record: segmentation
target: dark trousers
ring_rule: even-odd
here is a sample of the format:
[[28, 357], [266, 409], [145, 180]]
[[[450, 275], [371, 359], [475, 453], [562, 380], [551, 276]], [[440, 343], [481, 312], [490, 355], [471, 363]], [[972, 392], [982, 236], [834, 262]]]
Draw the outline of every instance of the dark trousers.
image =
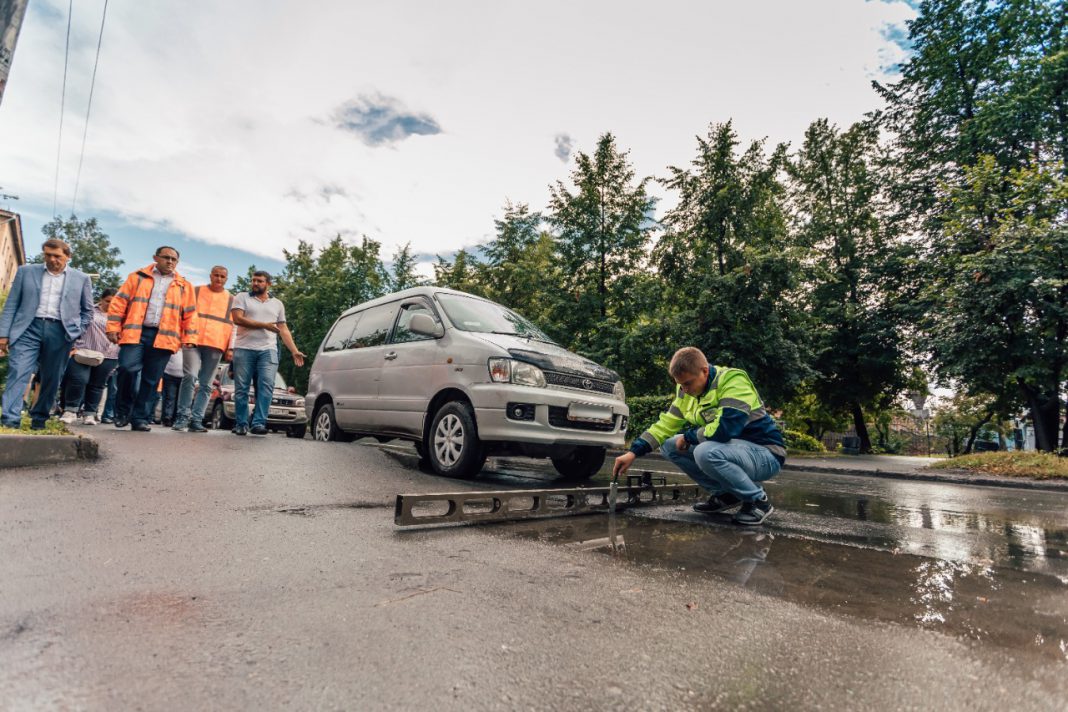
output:
[[57, 394], [73, 341], [59, 321], [35, 318], [14, 343], [10, 343], [7, 380], [2, 400], [3, 424], [15, 428], [20, 427], [23, 394], [35, 371], [41, 386], [38, 397], [30, 411], [31, 420], [34, 427], [43, 427], [49, 416]]
[[183, 376], [174, 376], [164, 373], [163, 380], [161, 422], [169, 425], [175, 422], [178, 400], [178, 394], [183, 380]]
[[151, 421], [157, 386], [172, 352], [152, 346], [159, 328], [154, 327], [142, 329], [141, 337], [138, 343], [121, 345], [119, 361], [118, 393], [116, 407], [116, 419], [136, 424], [147, 424]]
[[65, 411], [76, 412], [81, 408], [85, 413], [95, 415], [107, 386], [108, 379], [117, 366], [119, 359], [105, 359], [99, 366], [91, 366], [78, 363], [72, 356], [68, 362], [66, 374], [64, 378], [63, 405]]
[[113, 420], [115, 416], [115, 405], [117, 398], [117, 380], [118, 368], [116, 367], [111, 373], [106, 382], [107, 397], [105, 401], [104, 409], [102, 415], [102, 419]]

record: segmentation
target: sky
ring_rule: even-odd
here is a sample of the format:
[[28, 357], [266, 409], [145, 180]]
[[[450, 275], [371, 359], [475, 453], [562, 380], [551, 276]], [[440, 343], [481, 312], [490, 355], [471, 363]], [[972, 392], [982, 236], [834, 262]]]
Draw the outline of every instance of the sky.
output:
[[[251, 263], [275, 272], [300, 239], [321, 246], [334, 237], [378, 240], [386, 259], [408, 243], [428, 276], [435, 256], [486, 243], [507, 200], [544, 210], [552, 183], [568, 180], [576, 152], [592, 152], [599, 136], [612, 131], [639, 176], [665, 177], [668, 166], [688, 165], [710, 124], [731, 120], [742, 139], [799, 144], [809, 123], [823, 116], [844, 127], [880, 106], [870, 82], [891, 80], [906, 55], [907, 21], [915, 16], [914, 2], [892, 0], [717, 1], [548, 0], [358, 1], [198, 0], [108, 3], [88, 124], [86, 118], [104, 0], [74, 0], [64, 96], [64, 56], [69, 0], [31, 0], [0, 109], [0, 193], [17, 195], [0, 206], [21, 213], [29, 253], [37, 249], [41, 226], [54, 215], [96, 216], [131, 269], [148, 264], [156, 245], [173, 244], [183, 252], [179, 270], [199, 282], [217, 262], [243, 274]], [[665, 210], [672, 198], [654, 183], [650, 189]]]

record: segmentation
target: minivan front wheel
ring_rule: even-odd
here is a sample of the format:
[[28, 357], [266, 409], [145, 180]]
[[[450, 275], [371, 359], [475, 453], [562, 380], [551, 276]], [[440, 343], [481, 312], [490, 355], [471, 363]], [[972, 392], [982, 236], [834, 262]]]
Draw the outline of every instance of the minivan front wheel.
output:
[[427, 453], [432, 469], [442, 476], [465, 478], [473, 477], [480, 471], [485, 461], [485, 451], [478, 437], [471, 407], [466, 402], [454, 401], [446, 404], [436, 413], [433, 419], [427, 444]]
[[602, 447], [590, 446], [579, 446], [566, 456], [552, 458], [553, 467], [565, 478], [575, 480], [587, 480], [596, 474], [604, 464], [606, 457], [606, 449]]

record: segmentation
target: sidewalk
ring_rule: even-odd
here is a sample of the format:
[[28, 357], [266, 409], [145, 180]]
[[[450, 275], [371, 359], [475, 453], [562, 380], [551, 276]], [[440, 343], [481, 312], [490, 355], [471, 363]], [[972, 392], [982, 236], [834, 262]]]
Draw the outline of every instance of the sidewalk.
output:
[[[870, 476], [919, 481], [985, 486], [1048, 490], [1068, 493], [1068, 480], [1020, 478], [999, 476], [960, 469], [927, 469], [927, 465], [940, 460], [936, 458], [912, 457], [888, 455], [842, 455], [818, 457], [789, 457], [782, 470], [848, 475]], [[641, 459], [656, 459], [667, 462], [659, 453], [653, 453]], [[623, 452], [609, 451], [609, 459]]]

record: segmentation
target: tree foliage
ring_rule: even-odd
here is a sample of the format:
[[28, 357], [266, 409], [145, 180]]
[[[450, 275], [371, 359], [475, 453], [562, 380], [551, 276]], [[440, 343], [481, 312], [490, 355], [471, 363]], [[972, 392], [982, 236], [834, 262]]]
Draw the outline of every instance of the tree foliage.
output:
[[[68, 243], [72, 250], [70, 266], [94, 276], [93, 281], [94, 296], [98, 297], [102, 290], [109, 287], [118, 288], [122, 282], [118, 269], [124, 264], [119, 248], [112, 246], [109, 236], [100, 228], [96, 218], [80, 220], [73, 215], [66, 219], [57, 217], [42, 226], [42, 232], [46, 239], [58, 238]], [[38, 255], [29, 261], [37, 263], [41, 262], [42, 256]]]
[[818, 120], [809, 126], [802, 145], [788, 165], [791, 182], [790, 200], [795, 238], [807, 251], [805, 280], [815, 374], [812, 384], [814, 394], [830, 411], [851, 416], [864, 453], [873, 446], [865, 423], [865, 412], [887, 407], [904, 385], [904, 361], [899, 328], [900, 314], [895, 305], [898, 294], [898, 262], [894, 243], [879, 213], [879, 184], [875, 173], [877, 134], [872, 124], [859, 123], [842, 132], [825, 120]]
[[795, 294], [799, 286], [799, 253], [789, 245], [783, 201], [785, 190], [781, 178], [786, 148], [779, 146], [768, 156], [762, 141], [755, 141], [739, 154], [737, 134], [730, 122], [711, 126], [706, 138], [698, 138], [697, 154], [688, 169], [672, 167], [664, 185], [678, 193], [678, 204], [663, 217], [666, 231], [653, 252], [662, 282], [660, 289], [661, 318], [668, 327], [664, 342], [670, 350], [682, 345], [696, 345], [715, 363], [743, 368], [750, 374], [767, 403], [783, 403], [810, 374], [806, 337]]

